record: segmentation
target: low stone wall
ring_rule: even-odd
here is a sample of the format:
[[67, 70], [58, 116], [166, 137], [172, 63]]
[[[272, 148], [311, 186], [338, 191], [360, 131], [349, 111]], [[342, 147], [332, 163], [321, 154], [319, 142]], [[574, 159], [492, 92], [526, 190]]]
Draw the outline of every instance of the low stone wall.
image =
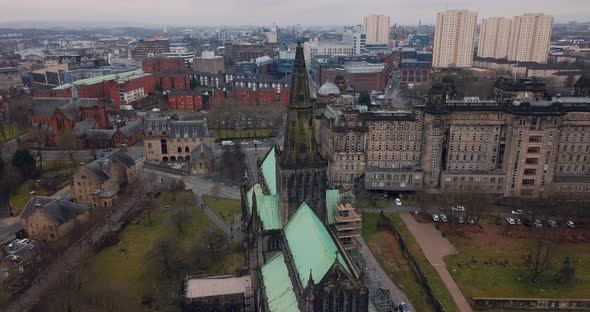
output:
[[487, 309], [495, 309], [493, 310], [502, 309], [519, 309], [542, 310], [571, 310], [590, 311], [590, 300], [586, 299], [553, 299], [531, 298], [472, 298], [473, 305], [478, 309], [486, 310]]

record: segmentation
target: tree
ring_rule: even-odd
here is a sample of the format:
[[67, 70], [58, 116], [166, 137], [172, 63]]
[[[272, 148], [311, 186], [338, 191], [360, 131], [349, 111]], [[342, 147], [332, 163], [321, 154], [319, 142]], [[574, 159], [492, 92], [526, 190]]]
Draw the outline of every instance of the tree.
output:
[[186, 186], [183, 180], [179, 179], [175, 179], [177, 180], [173, 180], [169, 185], [169, 189], [173, 196], [173, 200], [175, 204], [176, 203], [177, 197], [177, 193], [181, 192], [185, 190]]
[[333, 82], [339, 89], [341, 93], [342, 94], [346, 93], [347, 86], [347, 82], [343, 75], [336, 75]]
[[550, 246], [545, 243], [541, 240], [539, 240], [534, 250], [527, 255], [524, 262], [526, 268], [530, 271], [531, 275], [531, 282], [535, 283], [538, 279], [540, 275], [544, 272], [548, 270], [552, 267], [552, 261], [551, 250]]
[[229, 241], [227, 235], [220, 229], [215, 227], [215, 228], [209, 230], [206, 237], [207, 247], [208, 250], [213, 259], [219, 258], [223, 256], [227, 253], [227, 248]]
[[156, 239], [153, 243], [150, 249], [146, 253], [144, 258], [148, 261], [152, 261], [161, 266], [161, 270], [165, 275], [166, 277], [170, 277], [173, 269], [173, 263], [175, 259], [176, 251], [176, 246], [175, 242], [171, 237], [163, 236]]
[[28, 149], [18, 149], [14, 154], [12, 160], [12, 166], [16, 168], [16, 169], [21, 175], [24, 179], [30, 178], [35, 176], [39, 173], [38, 170], [38, 165], [34, 157]]
[[555, 281], [559, 283], [566, 283], [570, 282], [574, 279], [575, 275], [575, 267], [572, 265], [571, 260], [569, 256], [566, 256], [563, 263], [562, 267], [559, 271], [555, 276]]
[[189, 248], [188, 253], [188, 257], [186, 257], [187, 263], [190, 267], [199, 273], [203, 273], [209, 268], [212, 263], [214, 259], [210, 253], [207, 245], [201, 240], [195, 240], [193, 245]]
[[170, 222], [177, 230], [179, 234], [183, 232], [183, 230], [186, 218], [185, 217], [181, 210], [177, 209], [176, 210], [172, 212], [169, 218]]
[[358, 105], [364, 105], [370, 107], [372, 105], [370, 96], [368, 92], [368, 91], [364, 90], [366, 91], [361, 91], [361, 92], [358, 99]]

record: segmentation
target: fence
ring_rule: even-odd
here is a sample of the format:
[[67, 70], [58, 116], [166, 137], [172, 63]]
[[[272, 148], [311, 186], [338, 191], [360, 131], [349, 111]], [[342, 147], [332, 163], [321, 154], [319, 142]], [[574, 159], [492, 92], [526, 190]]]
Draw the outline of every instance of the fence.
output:
[[172, 168], [158, 165], [153, 163], [148, 162], [144, 162], [144, 167], [150, 169], [166, 172], [170, 173], [184, 176], [189, 174], [189, 172], [182, 170]]
[[472, 298], [473, 302], [476, 308], [481, 309], [492, 309], [496, 310], [501, 309], [501, 310], [510, 309], [520, 309], [543, 310], [549, 309], [554, 310], [579, 310], [590, 311], [590, 300], [586, 299], [552, 299], [530, 298]]
[[416, 274], [420, 282], [431, 299], [433, 307], [439, 312], [446, 312], [446, 310], [434, 293], [433, 289], [428, 280], [417, 261], [415, 257], [412, 253], [407, 247], [407, 245], [403, 237], [395, 226], [388, 217], [381, 213], [379, 213], [380, 219], [377, 226], [385, 228], [390, 231], [398, 241], [400, 248], [408, 260]]

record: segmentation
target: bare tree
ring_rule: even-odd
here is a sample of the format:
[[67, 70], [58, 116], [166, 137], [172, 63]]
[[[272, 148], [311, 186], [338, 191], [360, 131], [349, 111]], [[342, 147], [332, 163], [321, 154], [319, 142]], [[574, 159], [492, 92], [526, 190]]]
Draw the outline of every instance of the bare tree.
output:
[[181, 210], [176, 210], [171, 213], [171, 214], [169, 218], [170, 222], [176, 229], [179, 234], [183, 232], [183, 230], [186, 219]]
[[223, 231], [218, 228], [213, 228], [208, 231], [206, 236], [207, 248], [210, 254], [214, 259], [223, 256], [227, 251], [227, 247], [229, 243], [229, 240], [227, 236]]
[[156, 239], [149, 250], [145, 253], [145, 259], [148, 261], [152, 261], [156, 263], [161, 266], [162, 271], [166, 277], [170, 277], [172, 270], [175, 255], [176, 251], [175, 241], [169, 237], [164, 236]]
[[551, 247], [545, 243], [541, 240], [539, 240], [536, 245], [535, 249], [528, 254], [525, 259], [524, 263], [526, 267], [531, 273], [531, 282], [535, 283], [538, 279], [541, 274], [546, 271], [552, 268], [553, 263], [552, 262]]

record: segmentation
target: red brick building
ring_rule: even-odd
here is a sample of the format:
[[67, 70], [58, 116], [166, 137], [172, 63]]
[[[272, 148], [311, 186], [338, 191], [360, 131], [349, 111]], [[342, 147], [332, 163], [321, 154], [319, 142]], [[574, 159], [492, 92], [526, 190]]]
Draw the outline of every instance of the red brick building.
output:
[[319, 84], [323, 85], [326, 81], [333, 82], [337, 76], [342, 76], [353, 89], [357, 91], [365, 91], [384, 90], [390, 74], [386, 71], [363, 73], [352, 73], [344, 71], [339, 71], [332, 69], [321, 69], [321, 75], [320, 73], [321, 80]]
[[171, 91], [168, 95], [168, 107], [170, 110], [189, 111], [199, 111], [203, 109], [203, 96], [201, 92], [191, 91]]
[[142, 65], [143, 71], [146, 73], [173, 72], [178, 73], [182, 73], [186, 72], [186, 67], [185, 62], [183, 58], [177, 58], [155, 57], [151, 57], [143, 60]]
[[176, 73], [154, 73], [153, 76], [155, 81], [155, 85], [159, 85], [163, 91], [180, 90], [186, 90], [190, 89], [190, 80], [188, 74]]
[[79, 99], [77, 100], [61, 98], [34, 98], [32, 102], [31, 114], [29, 117], [29, 122], [31, 126], [29, 130], [32, 138], [45, 144], [56, 144], [59, 135], [67, 131], [73, 131], [77, 124], [87, 120], [92, 120], [91, 126], [96, 129], [104, 129], [108, 128], [108, 118], [104, 106], [98, 104], [97, 99]]

